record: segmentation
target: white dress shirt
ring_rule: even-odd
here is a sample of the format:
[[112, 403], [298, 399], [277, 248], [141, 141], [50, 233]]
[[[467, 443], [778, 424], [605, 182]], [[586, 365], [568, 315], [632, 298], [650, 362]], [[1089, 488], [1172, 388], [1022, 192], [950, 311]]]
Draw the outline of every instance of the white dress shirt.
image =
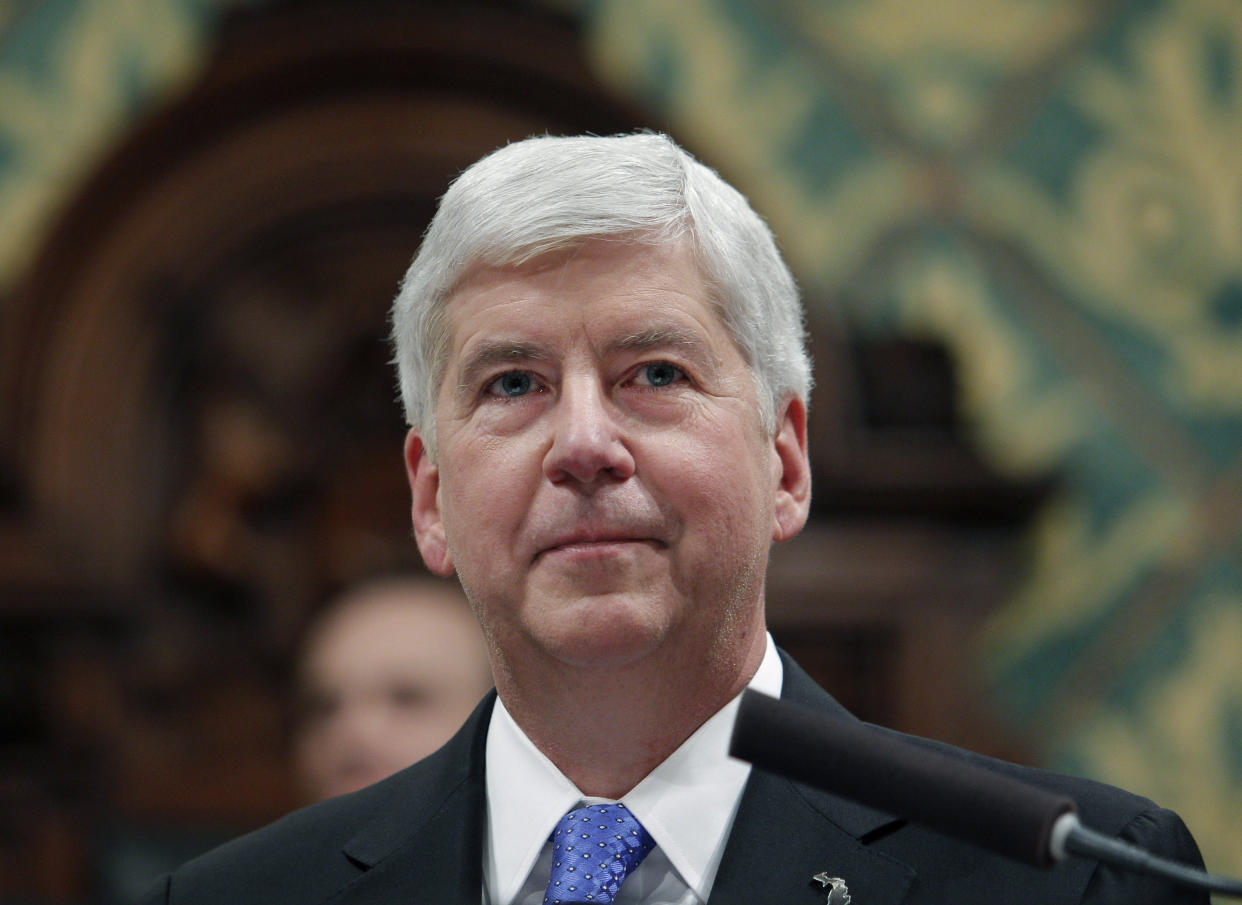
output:
[[[751, 766], [728, 756], [727, 749], [739, 700], [734, 698], [706, 722], [622, 799], [658, 845], [622, 886], [616, 905], [702, 905], [708, 898]], [[484, 905], [541, 905], [551, 867], [550, 833], [565, 813], [583, 803], [603, 803], [607, 800], [584, 796], [523, 733], [498, 699], [490, 720], [486, 752], [488, 819], [484, 855]], [[773, 696], [780, 695], [784, 671], [769, 634], [764, 659], [748, 686]]]

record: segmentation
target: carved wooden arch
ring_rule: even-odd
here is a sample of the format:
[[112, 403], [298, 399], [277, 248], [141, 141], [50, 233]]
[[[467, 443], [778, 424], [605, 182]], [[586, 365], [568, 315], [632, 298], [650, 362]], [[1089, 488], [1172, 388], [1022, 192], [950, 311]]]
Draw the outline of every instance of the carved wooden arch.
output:
[[170, 594], [219, 608], [256, 607], [278, 635], [308, 598], [353, 572], [413, 555], [399, 461], [400, 425], [383, 338], [386, 308], [437, 198], [451, 176], [487, 150], [533, 133], [615, 132], [648, 124], [602, 89], [585, 65], [571, 21], [515, 4], [291, 3], [235, 15], [201, 81], [137, 128], [95, 172], [62, 218], [15, 298], [6, 330], [0, 421], [7, 443], [2, 460], [16, 475], [30, 517], [76, 569], [109, 587], [157, 598]]

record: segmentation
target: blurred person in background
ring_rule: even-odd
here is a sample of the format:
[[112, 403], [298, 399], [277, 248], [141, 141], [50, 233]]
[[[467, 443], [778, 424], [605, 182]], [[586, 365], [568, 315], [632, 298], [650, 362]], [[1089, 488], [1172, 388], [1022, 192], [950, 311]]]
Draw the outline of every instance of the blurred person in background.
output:
[[366, 580], [340, 593], [312, 620], [299, 653], [296, 680], [296, 723], [291, 747], [298, 790], [311, 802], [347, 793], [379, 781], [433, 752], [452, 736], [492, 684], [486, 652], [479, 628], [457, 584], [427, 577], [394, 575]]

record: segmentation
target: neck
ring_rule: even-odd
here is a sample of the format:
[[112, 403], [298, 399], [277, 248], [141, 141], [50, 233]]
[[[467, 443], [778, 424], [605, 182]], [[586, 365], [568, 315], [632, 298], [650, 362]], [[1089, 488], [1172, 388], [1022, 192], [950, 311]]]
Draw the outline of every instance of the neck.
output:
[[[747, 685], [761, 663], [767, 642], [761, 625], [738, 643], [732, 653], [721, 655], [718, 648], [692, 656], [676, 650], [661, 650], [621, 667], [596, 668], [539, 660], [519, 671], [497, 669], [497, 689], [510, 714], [528, 737], [585, 796], [615, 799], [623, 797]], [[607, 725], [601, 725], [601, 714], [607, 714]]]

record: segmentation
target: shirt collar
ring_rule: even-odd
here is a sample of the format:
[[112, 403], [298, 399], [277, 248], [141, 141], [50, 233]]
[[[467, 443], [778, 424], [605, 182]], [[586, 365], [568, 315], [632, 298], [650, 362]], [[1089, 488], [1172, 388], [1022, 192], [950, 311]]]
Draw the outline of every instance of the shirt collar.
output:
[[[726, 755], [740, 694], [704, 723], [687, 740], [625, 796], [624, 803], [650, 833], [687, 885], [704, 901], [715, 876], [726, 839], [751, 767]], [[523, 733], [499, 699], [490, 720], [486, 751], [488, 818], [484, 871], [491, 903], [510, 903], [521, 889], [554, 826], [566, 812], [587, 799]], [[769, 634], [762, 663], [747, 687], [775, 696], [780, 694], [784, 671]]]

